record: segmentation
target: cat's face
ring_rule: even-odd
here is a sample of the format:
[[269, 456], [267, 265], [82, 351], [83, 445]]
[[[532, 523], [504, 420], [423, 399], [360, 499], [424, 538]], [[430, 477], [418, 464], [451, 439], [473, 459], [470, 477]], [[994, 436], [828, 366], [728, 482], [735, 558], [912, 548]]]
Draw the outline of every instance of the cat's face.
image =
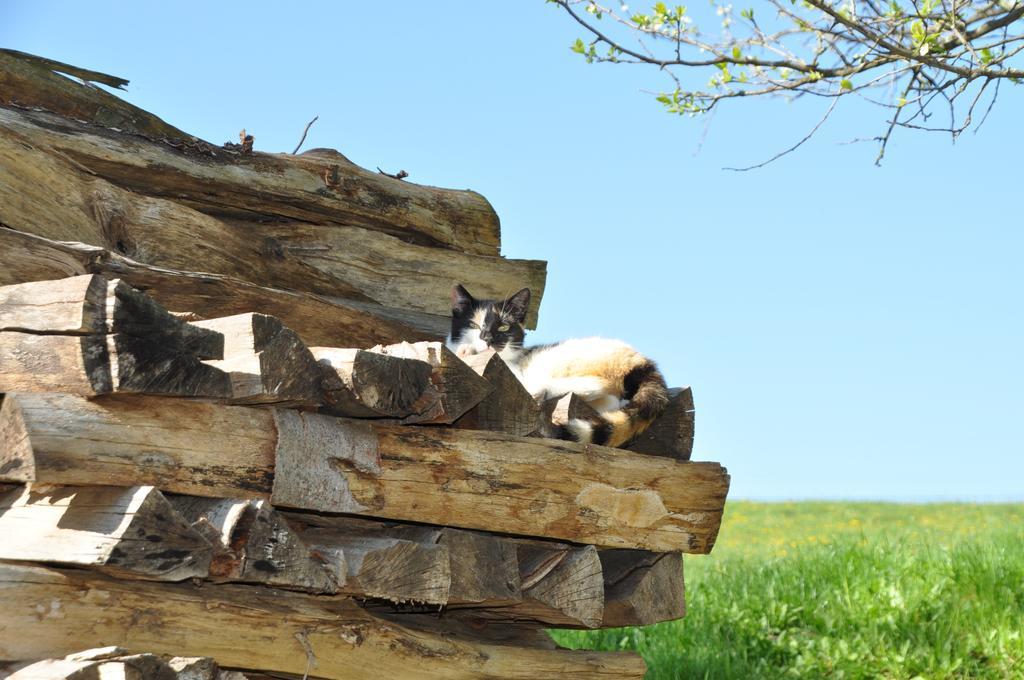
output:
[[524, 288], [503, 301], [477, 300], [462, 285], [456, 285], [452, 291], [452, 316], [450, 340], [452, 345], [469, 349], [473, 354], [491, 348], [499, 352], [506, 350], [515, 350], [521, 348], [525, 335], [523, 324], [525, 319], [530, 297], [530, 289]]

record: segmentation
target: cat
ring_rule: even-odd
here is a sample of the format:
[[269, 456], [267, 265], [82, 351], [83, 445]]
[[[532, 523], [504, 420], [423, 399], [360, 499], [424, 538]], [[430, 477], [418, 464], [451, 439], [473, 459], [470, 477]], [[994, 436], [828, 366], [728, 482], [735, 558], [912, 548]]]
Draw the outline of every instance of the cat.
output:
[[451, 330], [445, 344], [460, 357], [494, 349], [538, 403], [573, 392], [601, 414], [598, 422], [578, 419], [558, 424], [554, 435], [558, 438], [617, 447], [627, 443], [646, 428], [666, 407], [669, 397], [664, 378], [654, 363], [624, 342], [596, 337], [572, 339], [552, 344], [524, 347], [525, 332], [524, 323], [530, 299], [530, 290], [525, 288], [503, 300], [476, 299], [460, 284], [453, 286]]

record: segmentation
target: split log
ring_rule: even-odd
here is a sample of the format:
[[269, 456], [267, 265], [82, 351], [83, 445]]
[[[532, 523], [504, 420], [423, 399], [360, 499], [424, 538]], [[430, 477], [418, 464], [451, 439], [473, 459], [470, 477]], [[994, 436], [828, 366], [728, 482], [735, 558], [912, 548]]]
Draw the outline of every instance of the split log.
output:
[[707, 553], [716, 537], [730, 478], [719, 464], [706, 462], [687, 463], [592, 445], [519, 438], [480, 431], [381, 425], [283, 409], [255, 409], [153, 397], [105, 397], [91, 401], [68, 394], [7, 394], [0, 409], [0, 481], [35, 481], [42, 484], [157, 484], [172, 492], [219, 497], [266, 497], [269, 491], [273, 505], [462, 527], [614, 547]]
[[52, 487], [41, 489], [21, 488], [0, 495], [0, 559], [47, 562], [94, 567], [122, 577], [175, 581], [196, 577], [205, 577], [209, 572], [212, 550], [210, 543], [179, 516], [159, 491], [150, 486], [118, 487], [97, 486], [93, 487]]
[[325, 411], [335, 415], [378, 418], [383, 417], [402, 419], [415, 414], [417, 405], [433, 402], [424, 394], [434, 390], [431, 380], [432, 366], [427, 362], [356, 349], [345, 349], [325, 347], [311, 347], [311, 351], [321, 371]]
[[449, 550], [443, 546], [387, 537], [349, 534], [328, 528], [314, 528], [302, 533], [302, 538], [331, 564], [338, 575], [345, 577], [339, 592], [363, 598], [377, 598], [396, 603], [413, 603], [441, 605], [448, 601], [451, 581]]
[[635, 654], [541, 649], [475, 641], [414, 630], [378, 618], [351, 603], [331, 601], [328, 606], [301, 593], [267, 592], [243, 586], [204, 584], [200, 590], [189, 584], [167, 584], [119, 581], [87, 572], [66, 571], [0, 564], [0, 600], [5, 610], [0, 622], [0, 658], [15, 660], [53, 657], [90, 645], [118, 645], [131, 650], [213, 657], [221, 666], [351, 680], [376, 680], [380, 678], [540, 678], [567, 676], [586, 678], [641, 678], [646, 667]]
[[411, 244], [392, 236], [351, 226], [275, 222], [257, 225], [245, 224], [245, 232], [254, 230], [287, 255], [298, 258], [319, 276], [342, 282], [367, 298], [384, 305], [439, 315], [450, 315], [450, 293], [453, 281], [459, 281], [482, 298], [499, 299], [510, 291], [526, 287], [531, 288], [531, 298], [524, 324], [528, 328], [536, 328], [539, 302], [532, 299], [532, 294], [542, 298], [546, 276], [546, 263], [542, 261], [485, 257]]
[[0, 332], [0, 392], [27, 391], [58, 391], [89, 396], [109, 393], [113, 390], [106, 336], [100, 335], [40, 335], [12, 332]]
[[118, 88], [128, 84], [127, 80], [17, 51], [4, 49], [0, 51], [0, 104], [53, 111], [72, 119], [143, 135], [153, 139], [172, 139], [180, 142], [195, 141], [195, 138], [171, 126], [154, 116], [97, 87], [87, 86], [64, 77], [60, 73]]
[[597, 550], [592, 546], [577, 548], [566, 546], [554, 547], [532, 542], [523, 542], [518, 547], [518, 560], [524, 601], [511, 608], [517, 618], [538, 620], [551, 625], [592, 628], [600, 626], [604, 607], [604, 589], [601, 564]]
[[[344, 592], [361, 597], [373, 597], [395, 602], [415, 602], [452, 606], [465, 605], [497, 607], [513, 604], [521, 600], [516, 545], [511, 540], [484, 533], [440, 527], [383, 522], [347, 517], [325, 516], [306, 513], [287, 513], [289, 522], [298, 528], [303, 539], [312, 544], [323, 554], [332, 554], [341, 571], [347, 569], [350, 577]], [[399, 564], [382, 560], [371, 561], [361, 557], [357, 564], [345, 557], [351, 554], [349, 546], [365, 554], [367, 545], [383, 553], [389, 550], [418, 557]]]
[[671, 457], [683, 461], [690, 459], [694, 437], [695, 413], [692, 392], [690, 387], [670, 389], [670, 401], [665, 411], [643, 432], [624, 447], [634, 452]]
[[285, 326], [276, 317], [255, 313], [248, 313], [194, 322], [194, 326], [215, 331], [224, 335], [224, 360], [207, 361], [208, 365], [226, 372], [231, 380], [231, 403], [244, 404], [269, 404], [316, 409], [323, 400], [320, 369], [312, 354], [295, 332]]
[[546, 438], [559, 438], [559, 426], [567, 423], [571, 420], [579, 419], [594, 422], [600, 419], [600, 414], [579, 396], [571, 392], [559, 397], [554, 397], [543, 402], [539, 409], [540, 413], [539, 418], [540, 426], [533, 435]]
[[322, 561], [313, 554], [303, 539], [296, 534], [278, 511], [262, 500], [215, 499], [186, 496], [171, 496], [170, 503], [181, 517], [209, 540], [213, 547], [213, 558], [210, 567], [210, 577], [213, 581], [258, 583], [317, 593], [337, 593], [338, 585]]
[[61, 659], [50, 659], [27, 664], [9, 676], [8, 680], [110, 680], [114, 678], [122, 680], [230, 680], [234, 679], [245, 680], [247, 676], [231, 671], [221, 671], [213, 659], [206, 657], [179, 657], [163, 658], [153, 654], [132, 654], [120, 647], [110, 646], [73, 653]]
[[[61, 116], [36, 111], [18, 112], [54, 131], [47, 136], [52, 145], [101, 177], [145, 194], [173, 196], [209, 213], [287, 217], [313, 222], [347, 224], [399, 234], [406, 238], [477, 254], [498, 255], [500, 236], [499, 220], [490, 204], [476, 192], [440, 189], [396, 180], [359, 167], [338, 154], [327, 162], [319, 156], [255, 153], [243, 155], [210, 144], [171, 127], [153, 115], [115, 97], [53, 74], [9, 52], [3, 54], [0, 104], [51, 111]], [[120, 130], [141, 133], [128, 136]]]
[[465, 357], [463, 361], [492, 386], [492, 391], [485, 398], [456, 421], [454, 426], [465, 429], [488, 430], [519, 436], [529, 435], [537, 429], [537, 423], [540, 416], [540, 407], [501, 357], [494, 350]]
[[107, 320], [107, 301], [108, 287], [107, 280], [99, 276], [77, 276], [73, 278], [0, 286], [0, 331], [14, 331], [61, 334], [101, 334], [109, 332]]
[[40, 335], [12, 332], [0, 332], [0, 391], [59, 391], [88, 396], [120, 392], [192, 397], [225, 398], [231, 396], [231, 384], [228, 374], [171, 345], [165, 344], [162, 338], [141, 338], [125, 334], [107, 335]]
[[0, 480], [45, 484], [133, 486], [139, 484], [159, 485], [162, 490], [195, 495], [241, 498], [268, 497], [273, 477], [275, 438], [272, 413], [268, 410], [148, 397], [121, 398], [115, 395], [88, 400], [65, 394], [7, 393], [0, 405]]
[[0, 391], [25, 390], [59, 390], [88, 395], [118, 391], [185, 396], [226, 397], [231, 393], [227, 374], [202, 364], [199, 358], [218, 358], [223, 355], [223, 335], [196, 327], [173, 316], [152, 299], [120, 280], [108, 280], [94, 274], [55, 280], [0, 286]]
[[256, 310], [276, 316], [306, 340], [315, 344], [365, 346], [402, 340], [432, 340], [445, 336], [450, 323], [449, 318], [383, 307], [379, 305], [294, 292], [254, 284], [232, 277], [153, 267], [132, 260], [109, 250], [79, 243], [64, 243], [0, 227], [0, 251], [4, 252], [4, 267], [0, 269], [0, 284], [10, 284], [91, 273], [98, 273], [120, 278], [151, 296], [168, 309], [191, 312], [202, 318], [227, 316]]
[[150, 339], [155, 339], [184, 353], [193, 354], [202, 359], [219, 359], [223, 357], [224, 341], [220, 333], [196, 327], [171, 314], [148, 296], [120, 280], [109, 280], [93, 274], [63, 279], [32, 282], [0, 287], [0, 331], [15, 331], [44, 334], [119, 334]]
[[686, 612], [682, 554], [676, 553], [654, 553], [632, 550], [604, 550], [599, 553], [605, 581], [605, 605], [602, 627], [612, 627], [645, 625], [683, 618]]
[[484, 399], [493, 388], [441, 342], [423, 342], [413, 343], [403, 342], [397, 344], [373, 347], [369, 351], [400, 358], [424, 361], [432, 367], [431, 383], [434, 389], [428, 389], [414, 405], [414, 413], [401, 420], [406, 424], [450, 424]]

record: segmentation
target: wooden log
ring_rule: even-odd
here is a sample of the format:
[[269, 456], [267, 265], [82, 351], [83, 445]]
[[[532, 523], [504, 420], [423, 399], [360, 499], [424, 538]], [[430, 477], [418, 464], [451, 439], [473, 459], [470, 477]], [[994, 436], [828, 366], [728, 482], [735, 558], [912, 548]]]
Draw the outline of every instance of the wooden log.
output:
[[646, 667], [635, 654], [542, 649], [490, 643], [433, 634], [377, 618], [352, 603], [331, 601], [329, 605], [301, 593], [269, 592], [244, 586], [205, 584], [199, 589], [191, 585], [120, 581], [87, 572], [66, 571], [0, 564], [0, 602], [5, 614], [0, 620], [0, 658], [15, 660], [54, 657], [85, 646], [117, 644], [132, 651], [213, 657], [220, 666], [351, 680], [376, 680], [380, 678], [491, 678], [526, 679], [568, 676], [583, 678], [641, 678]]
[[[205, 188], [202, 197], [218, 194], [212, 202], [189, 205], [190, 196], [168, 187], [186, 174], [160, 164], [185, 162], [181, 170], [211, 173], [210, 182], [236, 177], [241, 165], [250, 166], [252, 158], [227, 160], [222, 164], [198, 163], [135, 138], [145, 149], [118, 148], [127, 155], [158, 150], [157, 175], [141, 185], [117, 174], [135, 169], [107, 164], [107, 158], [77, 155], [62, 142], [89, 139], [101, 145], [91, 149], [103, 155], [103, 143], [121, 141], [117, 135], [109, 139], [65, 128], [67, 122], [39, 113], [0, 108], [0, 172], [6, 179], [0, 186], [0, 221], [9, 227], [55, 240], [79, 241], [106, 248], [152, 266], [188, 270], [201, 261], [203, 270], [275, 287], [333, 296], [448, 317], [451, 281], [459, 279], [481, 295], [500, 296], [513, 286], [528, 285], [534, 292], [526, 322], [534, 328], [546, 277], [545, 262], [500, 258], [497, 252], [477, 253], [436, 246], [399, 228], [390, 226], [391, 234], [347, 220], [333, 224], [312, 213], [306, 217], [317, 224], [290, 221], [291, 216], [260, 213], [261, 203], [270, 195], [254, 187], [259, 184], [271, 186], [284, 182], [297, 171], [322, 184], [318, 162], [287, 155], [278, 173], [261, 162], [251, 169], [257, 184]], [[34, 124], [28, 118], [38, 115], [62, 126], [62, 133]], [[236, 212], [231, 201], [247, 205], [252, 211]], [[165, 197], [141, 196], [151, 190], [165, 193]], [[402, 192], [407, 183], [390, 181]], [[316, 196], [312, 200], [293, 205], [313, 206]], [[279, 160], [267, 155], [272, 166]]]
[[257, 583], [316, 593], [335, 593], [339, 589], [332, 574], [278, 512], [263, 500], [216, 499], [187, 496], [171, 496], [170, 501], [175, 510], [197, 531], [205, 536], [213, 546], [213, 558], [210, 567], [210, 579], [220, 582], [242, 582]]
[[535, 432], [541, 411], [537, 403], [500, 356], [492, 350], [468, 356], [462, 360], [492, 386], [492, 390], [486, 397], [457, 420], [454, 426], [464, 429], [489, 430], [517, 436], [525, 436]]
[[[299, 223], [352, 226], [424, 246], [441, 246], [445, 251], [500, 259], [497, 217], [486, 199], [474, 192], [449, 190], [396, 181], [363, 169], [345, 160], [258, 153], [245, 157], [206, 145], [201, 155], [180, 152], [157, 143], [88, 126], [42, 112], [0, 108], [0, 127], [7, 128], [3, 136], [24, 138], [32, 146], [25, 154], [64, 156], [66, 165], [79, 173], [46, 181], [43, 187], [68, 186], [90, 175], [101, 179], [101, 186], [115, 186], [152, 200], [169, 198], [183, 207], [214, 217], [242, 220], [258, 226], [261, 222], [295, 220]], [[18, 228], [18, 221], [4, 221]]]
[[137, 262], [109, 250], [79, 243], [64, 243], [0, 227], [0, 251], [4, 252], [4, 267], [0, 269], [0, 284], [10, 284], [83, 274], [92, 272], [120, 278], [151, 296], [168, 309], [191, 312], [202, 318], [220, 317], [258, 310], [275, 316], [309, 342], [325, 345], [369, 346], [403, 340], [432, 340], [444, 337], [450, 325], [449, 317], [388, 308], [375, 304], [282, 290], [254, 284], [233, 277], [154, 267]]
[[[329, 553], [350, 573], [361, 568], [361, 573], [347, 584], [346, 593], [361, 597], [375, 597], [395, 602], [418, 602], [451, 606], [477, 606], [498, 607], [513, 604], [521, 600], [516, 544], [511, 540], [489, 534], [442, 527], [384, 522], [348, 517], [326, 516], [307, 513], [287, 513], [288, 521], [299, 530], [304, 540], [316, 544], [320, 553]], [[344, 564], [350, 543], [360, 549], [376, 540], [380, 547], [394, 549], [398, 546], [407, 553], [420, 555], [418, 563], [409, 559], [405, 572], [396, 576], [396, 567], [383, 560], [374, 563], [362, 558], [359, 565]], [[366, 583], [374, 583], [376, 595], [357, 588]]]
[[108, 335], [40, 335], [12, 332], [0, 332], [0, 391], [58, 391], [89, 396], [117, 392], [139, 393], [194, 397], [225, 398], [231, 395], [229, 375], [215, 367], [204, 364], [198, 358], [164, 342], [160, 337], [140, 338], [124, 334]]
[[694, 437], [695, 413], [692, 392], [690, 387], [670, 389], [670, 401], [664, 412], [643, 432], [623, 448], [640, 453], [665, 456], [685, 461], [690, 459]]
[[605, 606], [602, 627], [612, 627], [645, 625], [683, 618], [686, 612], [682, 554], [676, 553], [654, 553], [632, 550], [604, 550], [599, 552], [605, 583]]
[[492, 386], [475, 372], [441, 342], [403, 342], [397, 344], [373, 347], [369, 351], [399, 358], [421, 360], [432, 366], [431, 382], [434, 389], [428, 389], [414, 405], [414, 413], [402, 419], [404, 424], [450, 424], [484, 399], [492, 390]]
[[157, 484], [167, 491], [215, 497], [265, 497], [269, 491], [274, 505], [453, 526], [614, 547], [707, 553], [716, 537], [730, 478], [717, 463], [686, 462], [569, 442], [517, 438], [480, 431], [383, 425], [281, 409], [255, 409], [153, 397], [105, 397], [91, 401], [68, 394], [8, 394], [0, 409], [0, 481], [34, 481], [45, 484]]
[[121, 577], [175, 581], [196, 577], [205, 577], [209, 572], [212, 550], [210, 543], [186, 523], [174, 510], [160, 492], [151, 486], [117, 487], [96, 486], [92, 487], [53, 487], [42, 489], [20, 488], [0, 495], [0, 559], [57, 563], [97, 568]]
[[173, 139], [180, 142], [195, 141], [195, 138], [171, 126], [154, 116], [128, 103], [100, 88], [85, 85], [60, 75], [61, 73], [119, 88], [127, 84], [126, 80], [17, 51], [4, 49], [0, 51], [0, 105], [34, 108], [55, 112], [74, 120], [144, 135], [152, 139]]
[[[321, 546], [342, 545], [345, 541], [405, 545], [411, 553], [414, 545], [424, 549], [438, 549], [421, 562], [423, 571], [431, 562], [439, 585], [432, 599], [420, 598], [420, 602], [445, 605], [449, 615], [476, 621], [538, 622], [551, 627], [595, 627], [601, 624], [603, 604], [603, 587], [601, 563], [593, 546], [577, 547], [556, 543], [520, 540], [478, 532], [449, 528], [379, 522], [348, 518], [289, 514], [293, 521], [312, 523], [312, 527], [302, 532], [302, 537]], [[410, 567], [399, 582], [433, 583]], [[412, 608], [409, 612], [435, 614], [436, 610]], [[390, 569], [383, 563], [376, 568], [387, 573]], [[391, 601], [404, 601], [389, 596]]]
[[70, 654], [61, 659], [50, 659], [28, 664], [8, 676], [9, 680], [110, 680], [114, 678], [121, 680], [229, 680], [232, 676], [246, 678], [240, 674], [229, 671], [221, 671], [213, 659], [206, 657], [177, 657], [165, 658], [152, 654], [131, 654], [121, 647], [109, 646]]
[[448, 603], [451, 580], [449, 548], [436, 544], [428, 544], [395, 538], [366, 535], [355, 535], [330, 528], [313, 528], [302, 533], [302, 539], [331, 563], [338, 574], [344, 574], [345, 578], [339, 592], [363, 598], [377, 598], [396, 603], [412, 603], [438, 605]]
[[27, 391], [54, 391], [85, 395], [107, 394], [113, 390], [106, 336], [99, 335], [41, 335], [13, 332], [0, 332], [0, 392]]
[[425, 393], [435, 391], [431, 382], [432, 365], [423, 361], [361, 350], [324, 347], [311, 347], [311, 351], [321, 370], [325, 412], [349, 417], [396, 418], [401, 419], [414, 415], [417, 405], [432, 404], [431, 400], [425, 398]]
[[182, 198], [209, 212], [296, 218], [314, 222], [348, 224], [395, 233], [423, 242], [480, 254], [497, 255], [500, 243], [500, 223], [490, 204], [476, 192], [440, 189], [394, 179], [357, 166], [339, 154], [332, 156], [253, 153], [243, 155], [208, 143], [173, 128], [149, 113], [105, 93], [61, 77], [8, 52], [0, 56], [4, 78], [0, 80], [0, 104], [51, 111], [64, 118], [33, 110], [27, 117], [50, 128], [54, 146], [100, 176], [143, 193]]
[[321, 372], [314, 357], [296, 333], [282, 324], [277, 318], [265, 314], [248, 313], [226, 317], [196, 321], [193, 325], [221, 333], [225, 339], [224, 359], [206, 363], [227, 373], [231, 381], [231, 403], [244, 404], [268, 404], [315, 409], [322, 403]]
[[165, 491], [215, 497], [268, 497], [272, 482], [276, 441], [272, 413], [266, 410], [150, 397], [127, 398], [114, 395], [89, 400], [71, 395], [8, 393], [0, 406], [0, 480], [46, 484], [135, 486], [139, 483], [157, 485]]
[[220, 359], [223, 355], [224, 340], [219, 333], [196, 327], [171, 314], [148, 296], [120, 280], [109, 280], [93, 274], [63, 279], [32, 282], [0, 287], [0, 331], [16, 331], [44, 334], [122, 334], [134, 337], [154, 338], [182, 353], [189, 353], [203, 359]]
[[593, 546], [553, 548], [526, 542], [518, 545], [518, 557], [524, 600], [514, 608], [517, 617], [538, 620], [552, 625], [593, 628], [600, 626], [604, 607], [604, 589], [601, 565], [597, 551]]
[[62, 334], [100, 334], [108, 332], [107, 313], [107, 280], [102, 277], [89, 275], [46, 281], [0, 286], [0, 331], [14, 331]]
[[[450, 315], [450, 292], [453, 281], [460, 281], [481, 298], [499, 299], [510, 291], [526, 287], [542, 296], [546, 278], [546, 263], [542, 261], [485, 257], [407, 243], [399, 238], [351, 226], [275, 222], [255, 226], [259, 234], [273, 243], [282, 251], [301, 260], [317, 275], [344, 283], [368, 298], [381, 304], [440, 315]], [[536, 328], [539, 302], [533, 302], [532, 297], [525, 319], [526, 328]], [[251, 232], [254, 226], [248, 223], [245, 230]]]

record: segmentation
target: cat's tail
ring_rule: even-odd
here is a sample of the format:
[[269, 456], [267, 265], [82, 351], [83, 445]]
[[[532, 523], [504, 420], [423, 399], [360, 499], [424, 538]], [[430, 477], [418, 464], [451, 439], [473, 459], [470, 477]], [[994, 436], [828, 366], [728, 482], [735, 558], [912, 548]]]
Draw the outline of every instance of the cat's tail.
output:
[[564, 438], [586, 443], [591, 443], [613, 447], [622, 446], [644, 431], [665, 409], [669, 401], [669, 393], [663, 376], [654, 363], [646, 359], [634, 368], [624, 377], [622, 397], [627, 402], [620, 409], [600, 412], [600, 420], [573, 419], [564, 425]]

